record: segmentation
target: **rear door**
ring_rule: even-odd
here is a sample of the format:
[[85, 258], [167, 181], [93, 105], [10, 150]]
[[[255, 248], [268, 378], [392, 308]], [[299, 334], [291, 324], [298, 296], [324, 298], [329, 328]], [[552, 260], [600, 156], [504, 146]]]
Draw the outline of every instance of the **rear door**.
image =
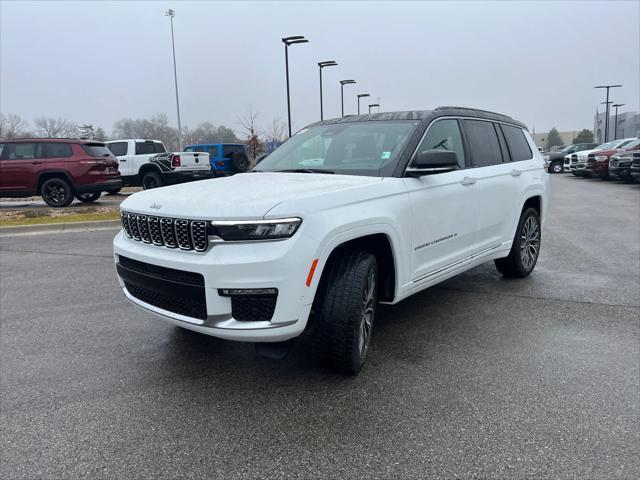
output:
[[0, 189], [7, 191], [22, 191], [35, 193], [37, 188], [37, 176], [46, 166], [43, 151], [44, 144], [39, 142], [19, 142], [13, 143], [9, 142], [4, 144], [0, 164]]
[[115, 142], [111, 142], [107, 143], [107, 146], [112, 153], [118, 160], [118, 168], [122, 176], [128, 176], [133, 175], [138, 172], [132, 172], [133, 167], [133, 163], [131, 160], [128, 150], [130, 142], [126, 141], [119, 141]]
[[[523, 155], [533, 159], [533, 154], [520, 128], [495, 123], [491, 121], [476, 119], [466, 119], [462, 121], [469, 148], [473, 167], [472, 175], [476, 182], [477, 222], [478, 253], [491, 251], [512, 240], [513, 229], [519, 217], [520, 204], [526, 183], [528, 166], [519, 161], [511, 162], [509, 143], [514, 150], [516, 145], [521, 149], [525, 147], [525, 152], [520, 151], [520, 155], [513, 158], [518, 159]], [[518, 134], [525, 145], [518, 141]]]
[[469, 258], [475, 250], [476, 212], [475, 187], [470, 178], [469, 162], [463, 143], [458, 120], [445, 118], [434, 121], [428, 128], [416, 152], [419, 153], [424, 150], [439, 149], [455, 151], [458, 157], [459, 169], [448, 172], [426, 175], [416, 178], [406, 178], [405, 181], [412, 204], [414, 222], [412, 228], [412, 247], [413, 281], [417, 284], [435, 279], [447, 269]]

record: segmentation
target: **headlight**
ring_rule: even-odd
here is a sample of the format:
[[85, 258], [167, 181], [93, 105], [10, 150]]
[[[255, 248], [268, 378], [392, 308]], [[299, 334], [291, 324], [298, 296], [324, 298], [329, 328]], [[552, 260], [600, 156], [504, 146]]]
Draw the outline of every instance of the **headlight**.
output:
[[298, 229], [302, 221], [300, 218], [286, 218], [284, 219], [245, 221], [215, 221], [211, 222], [215, 235], [226, 241], [235, 241], [268, 240], [282, 239], [291, 237]]

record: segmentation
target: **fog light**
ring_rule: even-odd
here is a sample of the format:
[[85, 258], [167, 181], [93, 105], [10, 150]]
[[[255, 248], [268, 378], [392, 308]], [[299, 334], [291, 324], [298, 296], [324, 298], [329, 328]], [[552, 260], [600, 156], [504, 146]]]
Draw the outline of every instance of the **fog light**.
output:
[[277, 295], [277, 288], [259, 288], [257, 289], [218, 289], [219, 295], [224, 296], [232, 296], [255, 295]]

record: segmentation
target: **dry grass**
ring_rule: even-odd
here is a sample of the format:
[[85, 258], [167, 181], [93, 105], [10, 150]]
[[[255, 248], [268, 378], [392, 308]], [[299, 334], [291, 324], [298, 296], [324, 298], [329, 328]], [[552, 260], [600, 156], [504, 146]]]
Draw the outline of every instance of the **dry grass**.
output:
[[119, 219], [119, 213], [118, 209], [111, 209], [111, 211], [86, 213], [78, 213], [70, 212], [69, 214], [53, 216], [43, 215], [36, 216], [34, 215], [28, 215], [18, 216], [10, 219], [4, 218], [0, 218], [0, 227], [27, 225], [80, 222], [93, 221], [115, 220]]

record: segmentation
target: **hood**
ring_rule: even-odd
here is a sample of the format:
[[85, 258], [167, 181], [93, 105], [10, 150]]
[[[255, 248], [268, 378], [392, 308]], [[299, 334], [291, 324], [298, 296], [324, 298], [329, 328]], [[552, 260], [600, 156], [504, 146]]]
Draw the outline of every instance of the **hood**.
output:
[[596, 149], [592, 149], [590, 150], [586, 150], [578, 152], [577, 153], [577, 158], [580, 159], [584, 159], [586, 160], [589, 154], [592, 153], [598, 152], [601, 150]]
[[233, 176], [192, 182], [135, 193], [121, 203], [122, 210], [151, 215], [221, 220], [228, 219], [240, 220], [261, 218], [277, 205], [284, 202], [295, 202], [317, 196], [317, 205], [322, 207], [323, 201], [321, 197], [333, 194], [340, 191], [357, 189], [380, 183], [383, 178], [373, 177], [328, 174], [292, 173], [261, 172], [237, 174]]

